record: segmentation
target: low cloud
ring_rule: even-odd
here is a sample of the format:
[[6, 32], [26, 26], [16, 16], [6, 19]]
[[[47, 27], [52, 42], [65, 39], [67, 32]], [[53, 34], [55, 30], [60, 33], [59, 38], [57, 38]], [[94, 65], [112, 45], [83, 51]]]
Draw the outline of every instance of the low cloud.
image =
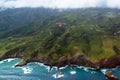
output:
[[13, 8], [28, 7], [40, 7], [55, 8], [77, 8], [92, 7], [105, 7], [116, 8], [120, 8], [120, 0], [0, 0], [0, 7], [11, 8], [15, 7]]

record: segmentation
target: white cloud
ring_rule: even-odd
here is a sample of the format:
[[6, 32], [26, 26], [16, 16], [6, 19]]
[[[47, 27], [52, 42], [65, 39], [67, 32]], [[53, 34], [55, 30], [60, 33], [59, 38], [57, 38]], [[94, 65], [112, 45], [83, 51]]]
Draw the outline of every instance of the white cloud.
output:
[[11, 7], [9, 8], [14, 7], [18, 8], [21, 7], [43, 7], [58, 8], [75, 8], [90, 7], [103, 7], [104, 6], [113, 7], [111, 8], [116, 7], [120, 7], [120, 0], [0, 0], [0, 7]]
[[107, 5], [109, 6], [107, 7], [115, 8], [113, 7], [117, 8], [120, 8], [120, 0], [108, 0]]

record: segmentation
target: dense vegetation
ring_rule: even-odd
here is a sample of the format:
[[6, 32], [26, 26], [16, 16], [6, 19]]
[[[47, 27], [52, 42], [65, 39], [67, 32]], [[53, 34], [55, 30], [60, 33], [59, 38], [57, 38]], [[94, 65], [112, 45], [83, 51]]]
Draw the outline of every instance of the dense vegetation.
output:
[[76, 54], [84, 54], [89, 59], [93, 61], [97, 61], [101, 59], [110, 57], [116, 55], [120, 55], [120, 10], [118, 9], [102, 9], [98, 8], [78, 9], [71, 9], [63, 10], [39, 8], [21, 8], [19, 9], [9, 9], [0, 12], [0, 56], [3, 57], [8, 57], [12, 55], [20, 55], [24, 56], [24, 60], [37, 57], [35, 58], [46, 56], [52, 61], [59, 61], [60, 58], [64, 56], [70, 57]]

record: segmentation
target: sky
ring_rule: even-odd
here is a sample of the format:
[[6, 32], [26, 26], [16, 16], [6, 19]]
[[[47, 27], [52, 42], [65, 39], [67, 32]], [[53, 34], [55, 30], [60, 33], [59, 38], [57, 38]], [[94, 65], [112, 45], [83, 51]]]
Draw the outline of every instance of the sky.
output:
[[54, 8], [80, 8], [95, 7], [103, 7], [116, 8], [120, 8], [120, 0], [0, 0], [0, 7], [9, 8], [14, 8], [29, 7], [39, 7]]

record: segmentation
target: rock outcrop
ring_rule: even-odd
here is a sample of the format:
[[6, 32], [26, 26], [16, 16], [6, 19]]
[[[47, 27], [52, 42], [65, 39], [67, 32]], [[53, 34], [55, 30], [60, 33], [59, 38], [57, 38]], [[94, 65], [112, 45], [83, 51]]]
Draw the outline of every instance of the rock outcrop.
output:
[[107, 71], [105, 74], [106, 78], [109, 80], [120, 80], [112, 74], [112, 72]]

